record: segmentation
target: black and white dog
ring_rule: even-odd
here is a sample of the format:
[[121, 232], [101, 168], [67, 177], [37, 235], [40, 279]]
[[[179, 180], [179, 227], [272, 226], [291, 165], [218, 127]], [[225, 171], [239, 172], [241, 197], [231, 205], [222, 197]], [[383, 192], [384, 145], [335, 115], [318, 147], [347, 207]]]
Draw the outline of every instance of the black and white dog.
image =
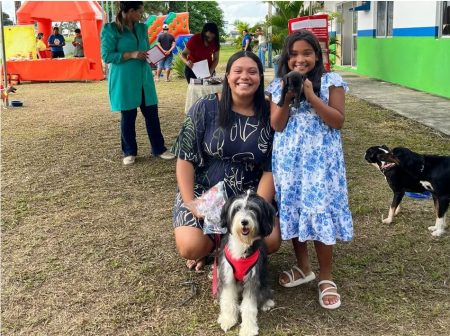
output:
[[[228, 231], [222, 241], [219, 262], [219, 275], [218, 288], [220, 307], [220, 314], [218, 318], [218, 323], [225, 332], [234, 326], [238, 321], [240, 311], [242, 320], [239, 336], [252, 336], [258, 334], [257, 314], [259, 306], [264, 311], [270, 310], [276, 304], [272, 299], [272, 292], [269, 286], [267, 276], [267, 252], [264, 240], [272, 231], [275, 212], [274, 208], [261, 197], [249, 191], [246, 194], [230, 198], [224, 206], [221, 215], [221, 227], [227, 227]], [[242, 302], [239, 307], [239, 295], [242, 295]]]
[[304, 77], [298, 71], [292, 71], [283, 76], [283, 87], [281, 95], [280, 100], [277, 105], [281, 107], [284, 105], [285, 97], [288, 91], [294, 92], [295, 94], [292, 104], [293, 107], [298, 108], [302, 99], [304, 95], [303, 90], [303, 85]]
[[391, 223], [393, 218], [399, 211], [399, 205], [406, 191], [407, 192], [419, 192], [430, 191], [433, 197], [437, 217], [435, 225], [428, 227], [433, 236], [439, 236], [443, 234], [446, 226], [445, 219], [445, 215], [449, 207], [450, 193], [450, 156], [422, 155], [403, 147], [396, 147], [391, 151], [386, 145], [381, 146], [374, 146], [367, 149], [365, 156], [365, 160], [377, 167], [384, 175], [394, 195], [390, 208], [388, 218], [384, 219], [382, 223]]

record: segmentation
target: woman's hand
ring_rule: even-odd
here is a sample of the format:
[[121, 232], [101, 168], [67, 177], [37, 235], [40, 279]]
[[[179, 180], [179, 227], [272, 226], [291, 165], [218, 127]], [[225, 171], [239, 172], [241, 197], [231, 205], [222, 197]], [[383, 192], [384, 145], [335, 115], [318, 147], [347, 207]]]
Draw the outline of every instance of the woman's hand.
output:
[[203, 219], [204, 217], [197, 209], [196, 205], [194, 200], [190, 202], [189, 202], [186, 204], [185, 204], [187, 208], [191, 211], [194, 216], [199, 219]]
[[141, 51], [134, 51], [132, 52], [125, 52], [123, 55], [123, 56], [125, 60], [132, 59], [146, 60], [146, 53]]
[[310, 103], [312, 99], [314, 98], [312, 97], [316, 97], [316, 96], [314, 92], [312, 83], [307, 77], [304, 81], [303, 86], [304, 93], [306, 98]]
[[193, 65], [193, 62], [191, 60], [187, 60], [185, 64], [187, 64], [185, 65], [192, 69]]

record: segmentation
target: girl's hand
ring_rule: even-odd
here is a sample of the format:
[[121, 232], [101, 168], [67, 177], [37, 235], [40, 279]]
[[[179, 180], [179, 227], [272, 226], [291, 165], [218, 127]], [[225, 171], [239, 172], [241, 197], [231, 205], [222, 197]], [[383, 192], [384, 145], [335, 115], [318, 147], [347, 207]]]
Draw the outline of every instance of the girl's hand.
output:
[[305, 96], [308, 101], [311, 102], [312, 99], [315, 95], [313, 88], [312, 82], [307, 78], [304, 80], [303, 87]]

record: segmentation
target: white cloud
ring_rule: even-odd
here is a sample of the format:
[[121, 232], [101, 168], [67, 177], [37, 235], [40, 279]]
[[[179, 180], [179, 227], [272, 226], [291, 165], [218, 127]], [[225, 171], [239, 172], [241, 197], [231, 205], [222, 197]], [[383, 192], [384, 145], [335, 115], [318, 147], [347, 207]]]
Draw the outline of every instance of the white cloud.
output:
[[268, 4], [261, 1], [242, 1], [218, 1], [219, 6], [220, 6], [224, 13], [224, 17], [225, 21], [228, 21], [228, 27], [225, 27], [226, 31], [229, 31], [234, 29], [233, 23], [237, 20], [249, 23], [252, 26], [260, 22], [264, 22], [267, 14], [268, 9]]

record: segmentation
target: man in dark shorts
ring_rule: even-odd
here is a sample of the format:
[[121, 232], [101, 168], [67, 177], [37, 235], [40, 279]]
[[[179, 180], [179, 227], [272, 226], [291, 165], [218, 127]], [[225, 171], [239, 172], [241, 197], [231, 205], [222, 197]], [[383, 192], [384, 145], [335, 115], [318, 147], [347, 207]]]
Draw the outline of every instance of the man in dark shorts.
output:
[[176, 45], [174, 36], [169, 33], [169, 28], [167, 24], [163, 24], [163, 32], [158, 36], [157, 43], [164, 51], [166, 56], [162, 60], [158, 62], [158, 66], [156, 74], [156, 81], [159, 81], [162, 69], [166, 69], [166, 81], [170, 81], [170, 73], [172, 66], [173, 56], [172, 52]]

